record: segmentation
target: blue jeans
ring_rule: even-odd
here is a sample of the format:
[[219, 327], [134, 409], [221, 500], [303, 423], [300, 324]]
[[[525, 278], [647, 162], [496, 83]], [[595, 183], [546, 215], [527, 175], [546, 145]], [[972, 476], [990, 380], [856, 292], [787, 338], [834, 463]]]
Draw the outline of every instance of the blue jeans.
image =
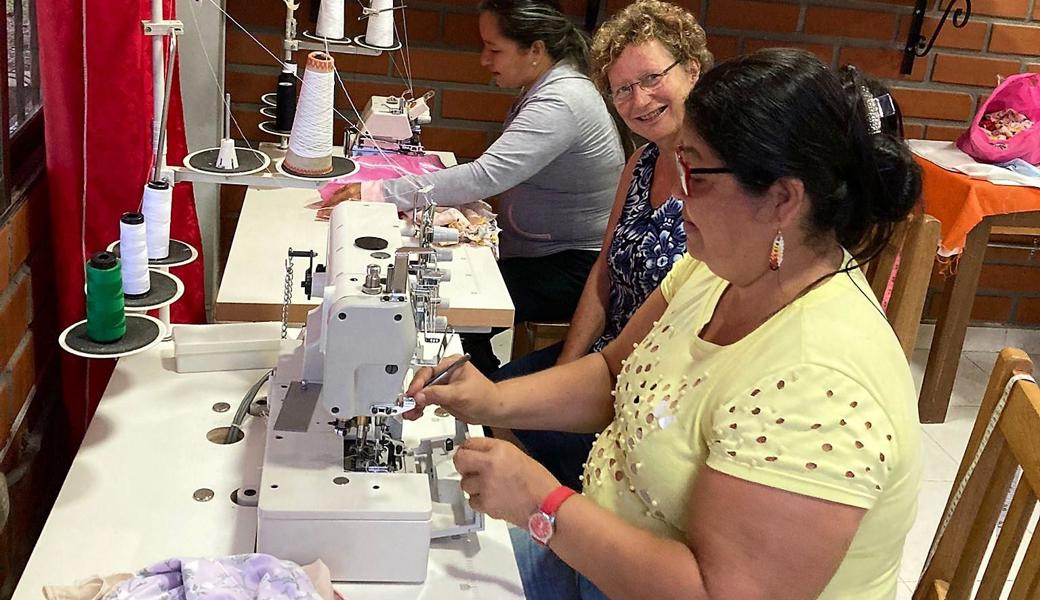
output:
[[[580, 491], [582, 486], [581, 480], [583, 471], [582, 465], [587, 459], [595, 439], [594, 434], [587, 434], [553, 431], [529, 430], [513, 430], [514, 434], [523, 444], [529, 455], [544, 466], [564, 485]], [[491, 374], [490, 379], [497, 382], [530, 374], [547, 369], [555, 365], [563, 346], [562, 342], [526, 355], [501, 367]]]
[[587, 579], [564, 562], [550, 549], [533, 541], [526, 530], [510, 526], [509, 531], [523, 585], [524, 592], [527, 600], [608, 600], [606, 596]]

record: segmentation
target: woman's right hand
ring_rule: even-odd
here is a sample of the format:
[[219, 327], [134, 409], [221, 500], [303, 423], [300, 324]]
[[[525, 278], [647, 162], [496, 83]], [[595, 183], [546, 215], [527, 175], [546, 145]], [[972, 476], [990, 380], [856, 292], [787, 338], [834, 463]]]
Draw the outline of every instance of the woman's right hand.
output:
[[494, 414], [494, 407], [498, 405], [496, 385], [481, 374], [471, 363], [467, 362], [454, 370], [442, 383], [424, 388], [427, 382], [437, 374], [441, 373], [459, 359], [459, 354], [444, 358], [435, 368], [425, 367], [416, 372], [404, 395], [414, 397], [416, 404], [415, 408], [403, 414], [405, 419], [416, 420], [422, 416], [425, 407], [432, 405], [439, 406], [453, 416], [467, 424], [489, 424]]

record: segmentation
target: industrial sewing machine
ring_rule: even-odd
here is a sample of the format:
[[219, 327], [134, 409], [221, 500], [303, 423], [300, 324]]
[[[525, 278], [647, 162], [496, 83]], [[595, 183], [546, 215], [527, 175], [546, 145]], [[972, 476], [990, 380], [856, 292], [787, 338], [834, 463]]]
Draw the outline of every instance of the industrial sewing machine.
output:
[[431, 123], [431, 116], [427, 101], [435, 95], [432, 90], [418, 98], [372, 96], [362, 112], [362, 123], [352, 147], [357, 154], [376, 149], [407, 154], [423, 154], [424, 150], [420, 140], [421, 125]]
[[414, 406], [414, 401], [401, 395], [412, 367], [436, 364], [446, 349], [450, 332], [445, 318], [437, 315], [437, 308], [447, 304], [439, 295], [439, 284], [448, 274], [439, 264], [450, 259], [450, 251], [434, 249], [433, 206], [416, 212], [417, 227], [406, 229], [392, 204], [347, 202], [335, 207], [330, 221], [326, 269], [312, 273], [309, 292], [323, 297], [321, 304], [309, 313], [300, 344], [280, 358], [268, 395], [271, 408], [258, 507], [257, 550], [305, 564], [319, 558], [329, 566], [334, 581], [420, 582], [425, 580], [431, 540], [483, 529], [483, 515], [473, 512], [462, 493], [451, 459], [453, 449], [466, 438], [466, 426], [449, 417], [427, 416], [417, 422], [404, 422], [399, 415]]

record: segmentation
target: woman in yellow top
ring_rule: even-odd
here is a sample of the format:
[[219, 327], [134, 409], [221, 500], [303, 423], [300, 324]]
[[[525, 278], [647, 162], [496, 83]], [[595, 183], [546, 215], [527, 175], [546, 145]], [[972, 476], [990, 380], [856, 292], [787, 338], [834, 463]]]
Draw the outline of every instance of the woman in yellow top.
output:
[[[448, 384], [417, 393], [419, 407], [437, 403], [465, 421], [508, 427], [601, 431], [584, 470], [584, 495], [573, 495], [540, 466], [511, 445], [494, 439], [470, 439], [454, 457], [473, 507], [530, 530], [515, 530], [514, 543], [528, 598], [893, 599], [904, 539], [914, 519], [921, 464], [915, 395], [909, 369], [899, 345], [856, 263], [874, 256], [920, 196], [920, 174], [904, 144], [881, 132], [878, 102], [861, 87], [843, 86], [836, 73], [810, 54], [794, 50], [767, 50], [730, 61], [703, 75], [686, 102], [686, 126], [676, 156], [681, 164], [688, 253], [613, 342], [601, 352], [528, 377], [492, 384], [471, 368], [456, 369]], [[431, 374], [424, 369], [410, 387], [415, 393]]]

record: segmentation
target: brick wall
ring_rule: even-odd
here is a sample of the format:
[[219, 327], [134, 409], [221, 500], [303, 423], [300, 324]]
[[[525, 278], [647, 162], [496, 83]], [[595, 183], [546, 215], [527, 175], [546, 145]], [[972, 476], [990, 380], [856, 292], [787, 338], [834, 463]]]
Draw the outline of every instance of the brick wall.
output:
[[[769, 46], [799, 47], [811, 51], [833, 66], [852, 63], [889, 84], [905, 112], [908, 137], [947, 140], [957, 137], [1001, 75], [1040, 70], [1040, 0], [974, 0], [972, 19], [963, 30], [946, 23], [931, 54], [916, 61], [912, 74], [903, 77], [898, 72], [910, 22], [913, 0], [683, 0], [676, 2], [695, 13], [708, 31], [710, 48], [720, 60]], [[418, 94], [432, 88], [439, 92], [433, 108], [434, 125], [425, 129], [424, 140], [429, 147], [454, 151], [462, 160], [477, 156], [496, 135], [514, 96], [488, 85], [489, 77], [479, 65], [479, 47], [474, 0], [410, 1], [407, 13], [413, 81]], [[227, 89], [233, 94], [236, 118], [251, 141], [267, 139], [256, 128], [260, 95], [274, 90], [275, 61], [233, 25], [229, 25], [227, 40]], [[1002, 262], [986, 266], [973, 318], [986, 321], [1040, 325], [1040, 294], [1020, 287], [1021, 277], [1009, 278]], [[355, 101], [363, 104], [369, 95], [399, 92], [404, 87], [397, 75], [399, 66], [385, 55], [377, 58], [339, 55], [336, 62]], [[284, 13], [275, 3], [260, 10], [251, 0], [228, 0], [228, 10], [278, 57]], [[243, 192], [224, 188], [222, 210], [222, 251], [226, 257]], [[928, 38], [938, 23], [940, 0], [932, 2], [922, 33]], [[1033, 280], [1040, 279], [1035, 257], [1024, 251], [1017, 260]], [[304, 0], [297, 14], [300, 31], [312, 29], [309, 0]], [[565, 10], [580, 21], [587, 4], [581, 0], [564, 1]], [[628, 4], [630, 0], [605, 0], [600, 19]], [[355, 34], [362, 32], [353, 13], [346, 17]], [[347, 109], [346, 99], [337, 91], [337, 107]], [[942, 280], [937, 277], [932, 297], [940, 292]], [[347, 3], [356, 14], [357, 4]]]
[[0, 453], [0, 468], [10, 483], [11, 514], [6, 526], [0, 533], [0, 598], [10, 598], [67, 470], [68, 455], [62, 430], [63, 412], [60, 408], [60, 376], [58, 362], [55, 292], [51, 250], [45, 228], [47, 205], [46, 185], [41, 182], [32, 187], [0, 222]]

